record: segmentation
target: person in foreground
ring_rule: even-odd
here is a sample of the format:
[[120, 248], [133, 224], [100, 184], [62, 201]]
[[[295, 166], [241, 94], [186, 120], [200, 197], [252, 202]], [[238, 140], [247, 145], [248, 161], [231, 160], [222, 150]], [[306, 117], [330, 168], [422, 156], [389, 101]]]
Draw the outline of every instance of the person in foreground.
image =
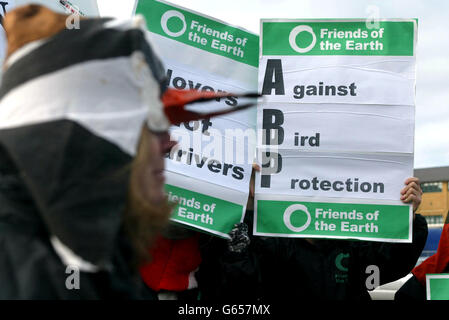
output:
[[137, 268], [149, 258], [148, 251], [160, 231], [167, 225], [172, 207], [167, 201], [164, 190], [164, 154], [174, 145], [168, 133], [169, 125], [234, 111], [240, 108], [208, 114], [200, 114], [183, 109], [187, 103], [206, 101], [230, 95], [226, 93], [180, 91], [167, 88], [164, 68], [145, 36], [146, 23], [140, 16], [122, 22], [107, 18], [81, 19], [79, 29], [66, 29], [67, 16], [38, 5], [28, 5], [9, 12], [3, 21], [9, 43], [0, 93], [0, 299], [156, 299], [154, 293], [144, 287]]

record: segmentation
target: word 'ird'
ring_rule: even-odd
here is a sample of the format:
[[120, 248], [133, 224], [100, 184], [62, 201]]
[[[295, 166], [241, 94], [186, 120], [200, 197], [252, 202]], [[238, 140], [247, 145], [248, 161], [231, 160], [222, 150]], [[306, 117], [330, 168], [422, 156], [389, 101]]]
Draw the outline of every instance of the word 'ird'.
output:
[[298, 132], [297, 131], [294, 135], [294, 145], [297, 146], [305, 146], [307, 145], [313, 147], [319, 147], [320, 145], [320, 133], [317, 133], [313, 136], [300, 136]]

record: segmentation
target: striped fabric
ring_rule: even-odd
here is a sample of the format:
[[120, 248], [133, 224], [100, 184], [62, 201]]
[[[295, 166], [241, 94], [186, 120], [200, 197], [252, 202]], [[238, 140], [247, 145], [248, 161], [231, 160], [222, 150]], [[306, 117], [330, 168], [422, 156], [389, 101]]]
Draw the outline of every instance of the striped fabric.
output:
[[[80, 20], [80, 29], [65, 29], [66, 16], [37, 5], [28, 5], [12, 11], [5, 16], [4, 24], [8, 39], [8, 49], [0, 92], [0, 172], [9, 175], [20, 175], [26, 197], [20, 201], [27, 206], [15, 213], [14, 221], [19, 221], [17, 228], [25, 228], [25, 221], [35, 220], [33, 228], [46, 228], [47, 239], [63, 262], [74, 264], [83, 271], [109, 270], [116, 248], [128, 194], [129, 168], [136, 150], [142, 126], [148, 123], [155, 130], [167, 130], [170, 124], [164, 113], [161, 98], [165, 90], [163, 67], [145, 36], [145, 22], [139, 17], [124, 21], [97, 18]], [[8, 211], [0, 210], [0, 222], [10, 218]], [[21, 249], [15, 249], [10, 255], [19, 254]], [[1, 257], [0, 261], [7, 261], [12, 258]]]
[[[162, 66], [145, 37], [145, 22], [138, 17], [125, 21], [117, 21], [109, 19], [83, 19], [80, 23], [80, 29], [65, 29], [65, 17], [40, 6], [26, 6], [11, 12], [5, 20], [5, 26], [8, 36], [8, 45], [9, 49], [0, 94], [0, 129], [4, 129], [33, 124], [64, 119], [76, 122], [95, 134], [113, 143], [129, 154], [134, 155], [142, 124], [149, 118], [155, 129], [167, 131], [169, 124], [163, 112], [162, 104], [160, 99], [164, 91], [164, 72]], [[50, 22], [48, 28], [37, 27], [33, 35], [33, 24], [23, 19], [39, 22]], [[25, 11], [31, 11], [36, 15], [29, 18]]]

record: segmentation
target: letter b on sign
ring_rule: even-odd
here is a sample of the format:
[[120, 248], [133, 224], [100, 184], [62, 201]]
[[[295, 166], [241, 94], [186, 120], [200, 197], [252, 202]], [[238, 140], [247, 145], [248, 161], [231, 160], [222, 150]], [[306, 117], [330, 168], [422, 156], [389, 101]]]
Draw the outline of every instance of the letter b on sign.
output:
[[273, 109], [264, 109], [263, 112], [263, 145], [279, 145], [283, 143], [284, 137], [284, 131], [281, 125], [284, 123], [284, 115], [281, 110]]

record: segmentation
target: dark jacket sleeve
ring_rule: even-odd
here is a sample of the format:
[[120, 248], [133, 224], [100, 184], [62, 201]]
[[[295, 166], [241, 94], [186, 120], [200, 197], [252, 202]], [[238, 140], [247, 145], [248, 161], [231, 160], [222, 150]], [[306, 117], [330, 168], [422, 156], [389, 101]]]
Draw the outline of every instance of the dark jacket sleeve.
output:
[[413, 224], [413, 230], [412, 243], [390, 243], [362, 242], [358, 243], [357, 249], [358, 261], [363, 273], [369, 265], [374, 265], [379, 268], [380, 284], [391, 282], [399, 279], [409, 274], [415, 265], [424, 247], [427, 237], [428, 232], [426, 220], [421, 215], [416, 214]]
[[[52, 248], [49, 236], [30, 195], [13, 163], [0, 145], [0, 284], [0, 300], [22, 299], [41, 300], [53, 299], [76, 300], [85, 299], [89, 300], [98, 299], [155, 299], [151, 292], [143, 291], [143, 283], [139, 287], [138, 279], [128, 263], [133, 253], [128, 243], [124, 237], [117, 237], [116, 248], [113, 258], [114, 268], [108, 271], [101, 271], [94, 273], [80, 271], [71, 266], [67, 267], [63, 264], [60, 258]], [[141, 287], [142, 292], [138, 291]]]
[[415, 276], [412, 276], [396, 293], [394, 299], [398, 301], [413, 301], [426, 300], [426, 289], [418, 280]]

